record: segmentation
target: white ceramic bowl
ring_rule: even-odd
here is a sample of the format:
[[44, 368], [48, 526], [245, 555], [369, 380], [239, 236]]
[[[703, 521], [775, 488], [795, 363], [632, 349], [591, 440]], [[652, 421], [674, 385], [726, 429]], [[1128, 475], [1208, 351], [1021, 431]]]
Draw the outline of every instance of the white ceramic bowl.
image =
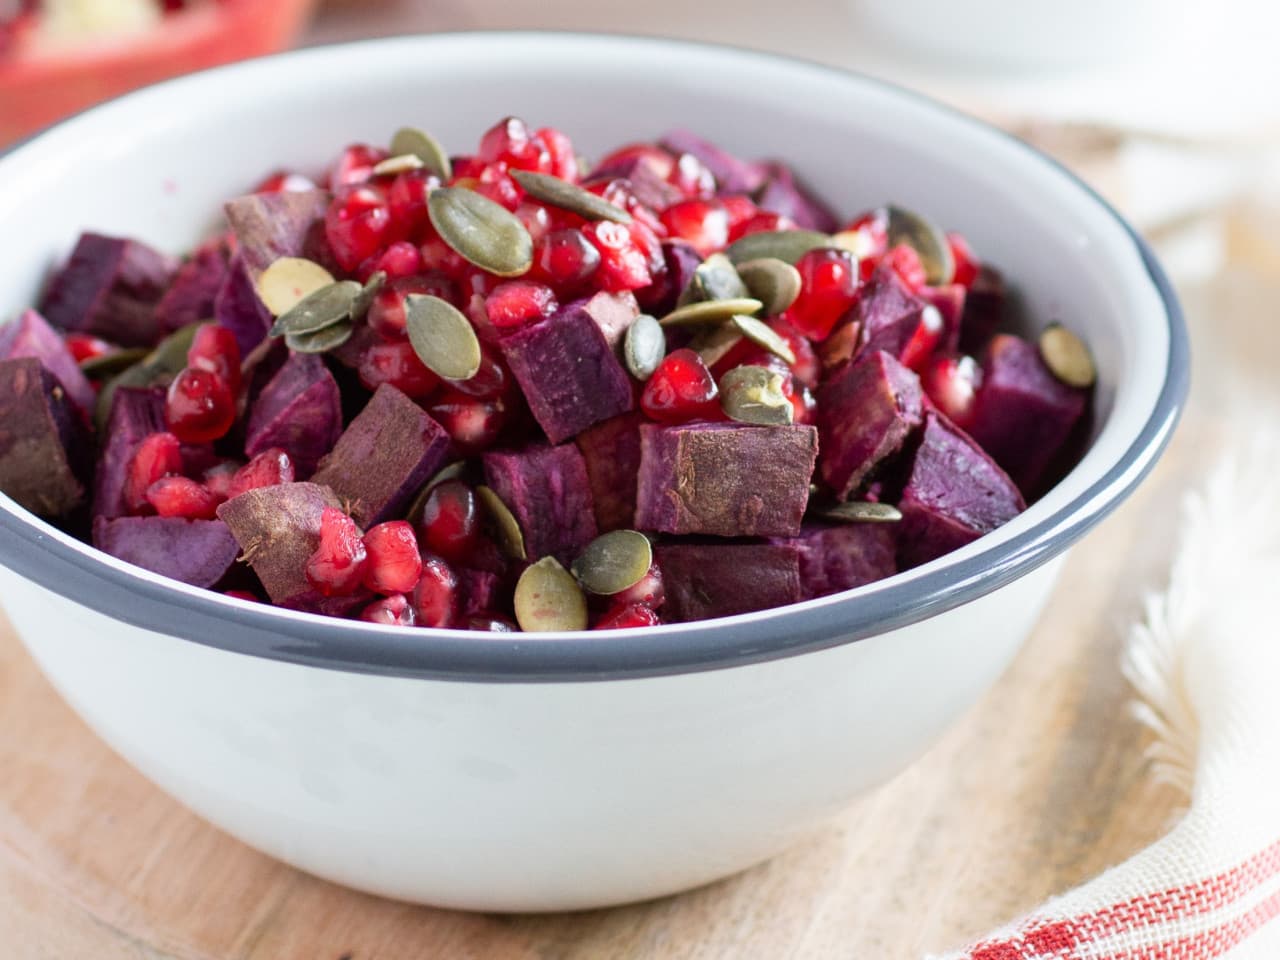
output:
[[177, 252], [197, 239], [223, 200], [278, 164], [313, 168], [351, 139], [383, 140], [400, 123], [422, 124], [451, 145], [470, 145], [495, 118], [510, 113], [567, 130], [586, 154], [683, 124], [746, 154], [782, 154], [848, 212], [892, 198], [963, 232], [1019, 286], [1032, 317], [1063, 320], [1088, 337], [1100, 363], [1098, 434], [1083, 461], [1057, 488], [1006, 527], [939, 561], [856, 591], [732, 619], [609, 634], [493, 637], [454, 631], [396, 630], [266, 608], [173, 583], [97, 553], [0, 497], [0, 595], [18, 631], [55, 686], [110, 745], [162, 788], [239, 839], [313, 873], [380, 894], [441, 905], [491, 910], [573, 909], [652, 897], [708, 882], [768, 857], [913, 760], [994, 681], [1034, 623], [1067, 548], [1124, 497], [1152, 465], [1171, 432], [1187, 387], [1186, 337], [1173, 295], [1145, 247], [1106, 204], [1049, 160], [1001, 133], [895, 88], [812, 65], [730, 49], [603, 36], [486, 34], [415, 37], [306, 51], [215, 70], [135, 93], [64, 123], [0, 160], [0, 228], [4, 246], [0, 315], [33, 301], [42, 278], [84, 227], [137, 236]]

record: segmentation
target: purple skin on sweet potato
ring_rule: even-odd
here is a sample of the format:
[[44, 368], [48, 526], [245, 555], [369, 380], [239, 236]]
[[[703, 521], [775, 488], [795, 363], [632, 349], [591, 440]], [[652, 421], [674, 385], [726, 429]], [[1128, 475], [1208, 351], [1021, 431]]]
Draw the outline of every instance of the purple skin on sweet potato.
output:
[[128, 469], [139, 445], [148, 435], [167, 430], [164, 413], [165, 393], [164, 388], [136, 388], [120, 387], [114, 394], [94, 478], [93, 516], [111, 519], [129, 513], [123, 498]]
[[603, 532], [619, 529], [633, 528], [635, 524], [636, 492], [641, 457], [640, 426], [646, 419], [638, 412], [632, 412], [602, 422], [580, 433], [575, 440], [583, 457], [589, 481], [598, 531]]
[[922, 389], [917, 375], [884, 351], [860, 354], [859, 359], [835, 372], [818, 390], [818, 427], [821, 439], [819, 465], [822, 479], [840, 500], [845, 500], [861, 486], [877, 467], [900, 450], [911, 433], [922, 421]]
[[209, 588], [221, 581], [231, 567], [240, 551], [239, 545], [226, 524], [219, 520], [193, 520], [176, 517], [133, 516], [111, 519], [100, 517], [94, 519], [93, 542], [99, 549], [129, 563], [197, 587]]
[[903, 568], [913, 567], [943, 555], [966, 544], [1006, 523], [1025, 509], [1024, 500], [1010, 477], [968, 436], [940, 413], [932, 410], [926, 414], [924, 426], [898, 506], [903, 517], [898, 527], [898, 560]]
[[850, 523], [832, 526], [806, 524], [798, 537], [773, 541], [777, 543], [795, 545], [799, 550], [799, 570], [803, 599], [810, 599], [850, 589], [888, 577], [897, 572], [896, 553], [896, 528], [894, 524]]
[[641, 425], [641, 463], [637, 487], [636, 528], [674, 534], [706, 534], [718, 536], [792, 536], [799, 533], [818, 450], [818, 436], [815, 427], [803, 425], [753, 426], [724, 423], [695, 423], [675, 426]]
[[224, 503], [218, 508], [218, 518], [226, 524], [272, 602], [278, 606], [336, 616], [341, 616], [368, 602], [372, 595], [363, 589], [347, 596], [323, 597], [307, 582], [305, 571], [307, 562], [318, 546], [321, 516], [325, 507], [341, 508], [338, 499], [328, 487], [306, 482], [297, 482], [253, 489]]
[[827, 205], [797, 180], [792, 170], [783, 163], [771, 163], [764, 167], [766, 180], [755, 202], [761, 209], [788, 217], [799, 227], [832, 234], [837, 228], [839, 220]]
[[801, 549], [792, 543], [754, 544], [732, 543], [660, 543], [654, 548], [655, 560], [662, 573], [667, 598], [661, 612], [665, 622], [686, 622], [745, 613], [790, 604], [805, 599], [800, 575]]
[[920, 325], [922, 312], [927, 304], [908, 289], [894, 269], [886, 264], [875, 269], [852, 314], [859, 325], [859, 352], [884, 351], [900, 359], [905, 348]]
[[1089, 391], [1070, 387], [1058, 380], [1046, 367], [1036, 345], [1012, 334], [997, 334], [990, 341], [982, 359], [982, 387], [978, 393], [970, 433], [1009, 474], [1026, 497], [1031, 498], [1040, 493], [1048, 471], [1084, 413]]
[[765, 182], [767, 172], [760, 164], [742, 160], [690, 131], [682, 128], [678, 128], [667, 133], [660, 141], [661, 146], [676, 155], [687, 153], [698, 159], [715, 177], [718, 193], [747, 195], [755, 193]]
[[96, 393], [58, 333], [35, 310], [26, 310], [16, 319], [0, 328], [0, 360], [30, 357], [37, 359], [57, 380], [71, 399], [85, 415], [93, 411], [96, 400]]
[[523, 534], [527, 559], [532, 562], [550, 554], [567, 566], [597, 534], [597, 530], [586, 467], [578, 448], [571, 443], [558, 446], [531, 445], [518, 450], [498, 450], [486, 452], [482, 457], [486, 483], [512, 512]]
[[65, 515], [83, 502], [85, 495], [86, 457], [90, 444], [83, 418], [70, 402], [66, 392], [56, 378], [33, 356], [0, 361], [0, 489], [20, 505], [40, 516], [53, 518]]
[[502, 339], [501, 348], [508, 366], [521, 388], [531, 412], [551, 442], [557, 444], [569, 439], [594, 424], [633, 409], [634, 395], [631, 377], [616, 356], [596, 318], [579, 303], [565, 306], [545, 321], [518, 330]]
[[256, 280], [257, 276], [279, 257], [306, 257], [314, 226], [323, 220], [331, 196], [327, 190], [253, 194], [232, 200], [224, 205], [227, 220], [236, 236], [240, 255], [251, 279]]
[[937, 349], [940, 353], [955, 354], [959, 348], [962, 320], [966, 295], [966, 289], [961, 284], [950, 284], [940, 287], [928, 289], [922, 294], [925, 300], [936, 308], [943, 324], [943, 331]]
[[228, 259], [224, 239], [219, 237], [200, 245], [178, 269], [168, 289], [155, 307], [155, 318], [161, 330], [167, 333], [192, 324], [214, 319], [216, 298], [226, 279], [228, 270]]
[[962, 352], [976, 356], [983, 350], [992, 336], [1003, 327], [1006, 299], [1006, 291], [1002, 275], [993, 267], [984, 264], [967, 292], [962, 317], [959, 347]]
[[244, 454], [249, 458], [273, 447], [283, 448], [293, 461], [298, 476], [305, 478], [313, 472], [321, 458], [333, 448], [342, 432], [342, 415], [339, 388], [322, 359], [315, 354], [291, 354], [284, 364], [258, 395], [249, 414]]
[[690, 243], [678, 239], [663, 239], [661, 243], [666, 269], [653, 283], [637, 292], [638, 299], [644, 310], [655, 316], [662, 316], [674, 309], [680, 296], [692, 281], [696, 268], [702, 263], [702, 258]]
[[313, 478], [316, 483], [328, 485], [346, 506], [358, 524], [366, 529], [379, 522], [400, 517], [421, 486], [446, 463], [451, 451], [450, 439], [444, 429], [419, 406], [394, 386], [383, 384], [341, 435], [333, 449], [322, 461]]
[[237, 341], [242, 357], [246, 356], [266, 338], [273, 321], [273, 317], [257, 296], [251, 279], [241, 257], [237, 254], [230, 260], [221, 286], [214, 297], [213, 315], [216, 322], [232, 331]]
[[69, 331], [85, 332], [124, 346], [150, 346], [159, 339], [161, 331], [154, 309], [167, 288], [177, 265], [174, 260], [137, 241], [84, 232], [79, 239], [67, 263], [52, 278], [39, 305], [40, 313], [55, 327]]

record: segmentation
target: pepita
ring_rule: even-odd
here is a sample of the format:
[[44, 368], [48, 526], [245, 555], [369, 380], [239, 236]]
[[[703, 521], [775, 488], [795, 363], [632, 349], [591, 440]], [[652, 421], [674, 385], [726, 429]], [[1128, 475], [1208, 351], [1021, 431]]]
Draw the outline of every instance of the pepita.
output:
[[375, 176], [394, 175], [414, 170], [423, 169], [425, 165], [424, 161], [414, 153], [404, 153], [400, 154], [394, 154], [379, 162], [372, 168], [372, 172]]
[[628, 328], [624, 336], [623, 350], [625, 365], [633, 377], [642, 382], [647, 381], [664, 358], [666, 349], [665, 334], [656, 319], [647, 314], [639, 314]]
[[752, 296], [733, 264], [723, 253], [715, 253], [702, 262], [695, 270], [690, 282], [679, 298], [677, 307], [700, 301], [748, 298]]
[[272, 262], [257, 278], [255, 288], [259, 298], [272, 314], [277, 317], [288, 312], [309, 295], [322, 288], [334, 284], [334, 278], [328, 270], [319, 264], [303, 258], [291, 257], [281, 257]]
[[647, 573], [652, 563], [652, 545], [644, 535], [634, 530], [622, 529], [606, 533], [593, 540], [571, 566], [571, 571], [586, 590], [597, 595], [612, 595], [627, 589], [640, 581]]
[[705, 365], [709, 368], [713, 367], [737, 345], [744, 338], [732, 323], [702, 330], [687, 346], [699, 354]]
[[466, 473], [467, 465], [465, 461], [455, 461], [442, 468], [427, 481], [415, 496], [409, 507], [405, 512], [404, 517], [412, 523], [417, 523], [420, 519], [428, 497], [433, 489], [440, 484], [450, 480], [458, 479]]
[[604, 220], [626, 224], [631, 223], [632, 217], [628, 212], [583, 188], [552, 175], [522, 170], [512, 170], [511, 175], [524, 191], [538, 201], [578, 215], [591, 221]]
[[901, 521], [902, 513], [892, 504], [873, 502], [850, 501], [825, 506], [814, 512], [825, 519], [847, 522], [889, 523]]
[[888, 243], [889, 248], [905, 243], [913, 248], [919, 256], [929, 285], [934, 286], [949, 284], [954, 276], [954, 260], [944, 234], [934, 224], [917, 213], [891, 205], [886, 207]]
[[532, 265], [533, 241], [523, 223], [503, 206], [476, 192], [462, 187], [439, 187], [428, 194], [428, 213], [432, 224], [448, 246], [472, 264], [499, 276], [512, 277], [526, 273]]
[[409, 341], [418, 357], [427, 368], [443, 378], [451, 380], [468, 380], [479, 371], [482, 359], [481, 348], [474, 329], [466, 316], [445, 300], [431, 295], [411, 294], [406, 298], [405, 310], [406, 325]]
[[799, 272], [794, 265], [773, 257], [767, 257], [739, 263], [737, 272], [752, 297], [763, 302], [762, 314], [767, 317], [776, 316], [790, 307], [798, 297], [801, 290], [802, 282]]
[[147, 347], [119, 349], [106, 354], [86, 359], [79, 364], [81, 371], [90, 379], [102, 379], [112, 377], [142, 360], [151, 352]]
[[518, 522], [508, 507], [492, 489], [484, 485], [479, 485], [476, 489], [477, 496], [494, 522], [494, 527], [498, 535], [500, 545], [507, 555], [515, 559], [523, 560], [527, 558], [523, 535]]
[[663, 327], [674, 326], [690, 326], [722, 324], [729, 321], [736, 315], [751, 315], [760, 311], [764, 305], [760, 301], [752, 298], [737, 298], [721, 300], [710, 300], [691, 303], [678, 307], [659, 321]]
[[722, 376], [719, 384], [722, 408], [729, 417], [738, 422], [760, 425], [783, 425], [793, 423], [794, 409], [790, 401], [783, 392], [784, 382], [781, 374], [753, 364], [734, 368]]
[[363, 318], [371, 305], [374, 298], [386, 283], [387, 277], [385, 271], [376, 271], [365, 282], [352, 304], [350, 316], [353, 320], [357, 321]]
[[763, 349], [782, 359], [789, 364], [796, 364], [795, 354], [786, 340], [763, 322], [753, 317], [738, 315], [732, 318], [731, 323], [741, 334]]
[[766, 258], [778, 259], [793, 265], [808, 251], [833, 245], [831, 239], [827, 234], [809, 230], [786, 230], [782, 231], [766, 231], [748, 234], [731, 244], [725, 252], [733, 263], [740, 264], [748, 261]]
[[362, 290], [362, 285], [354, 281], [344, 280], [321, 287], [306, 296], [290, 309], [279, 316], [270, 331], [271, 336], [312, 334], [349, 320], [355, 303]]
[[390, 152], [392, 156], [414, 155], [420, 159], [425, 167], [444, 181], [449, 180], [452, 176], [451, 162], [448, 154], [436, 139], [421, 129], [406, 127], [397, 131], [390, 144]]
[[285, 335], [285, 343], [288, 348], [297, 353], [318, 354], [327, 352], [344, 344], [353, 334], [354, 326], [348, 319], [321, 329], [303, 333], [293, 333]]
[[1057, 379], [1071, 387], [1088, 388], [1096, 382], [1096, 368], [1085, 342], [1061, 324], [1053, 323], [1040, 334], [1039, 349], [1045, 364]]
[[586, 598], [574, 577], [553, 557], [544, 557], [524, 570], [516, 585], [513, 602], [517, 623], [526, 632], [572, 631], [586, 629], [588, 622]]

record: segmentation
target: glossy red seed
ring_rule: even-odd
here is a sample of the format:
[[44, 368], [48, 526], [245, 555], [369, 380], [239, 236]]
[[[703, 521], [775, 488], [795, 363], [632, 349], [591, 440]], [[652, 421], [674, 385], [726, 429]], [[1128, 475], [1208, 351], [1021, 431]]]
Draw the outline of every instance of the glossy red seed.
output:
[[631, 189], [630, 182], [625, 179], [614, 179], [606, 181], [598, 181], [588, 189], [608, 202], [630, 213], [634, 222], [641, 222], [658, 236], [667, 236], [667, 231], [661, 222], [659, 214], [638, 200]]
[[550, 127], [545, 127], [538, 130], [535, 135], [545, 146], [551, 157], [550, 173], [569, 182], [576, 182], [579, 175], [577, 157], [573, 144], [569, 137], [557, 129]]
[[482, 170], [479, 177], [465, 185], [513, 212], [518, 208], [523, 195], [522, 190], [510, 175], [508, 164], [500, 161], [488, 165]]
[[395, 626], [413, 626], [417, 624], [416, 614], [408, 598], [401, 594], [396, 594], [376, 600], [361, 611], [359, 619], [369, 622]]
[[419, 251], [425, 270], [438, 270], [449, 276], [455, 276], [463, 270], [467, 263], [462, 257], [442, 240], [432, 232], [421, 240]]
[[552, 228], [552, 216], [546, 207], [525, 198], [518, 204], [514, 212], [516, 216], [525, 227], [535, 245], [539, 243]]
[[927, 305], [922, 311], [920, 320], [911, 337], [903, 348], [900, 359], [903, 364], [919, 373], [923, 371], [939, 345], [944, 331], [944, 324], [938, 309]]
[[87, 334], [79, 333], [67, 333], [64, 338], [64, 342], [68, 350], [77, 363], [81, 363], [87, 360], [106, 355], [113, 352], [114, 348], [104, 340]]
[[223, 595], [228, 597], [255, 602], [259, 602], [259, 597], [249, 591], [236, 589], [223, 591]]
[[558, 308], [555, 292], [548, 286], [521, 280], [500, 283], [489, 294], [485, 301], [485, 310], [489, 320], [499, 330], [508, 331], [538, 322], [552, 315]]
[[333, 507], [325, 507], [322, 513], [317, 548], [307, 561], [305, 567], [305, 576], [312, 587], [324, 596], [346, 595], [354, 592], [361, 585], [367, 554], [358, 526], [348, 515]]
[[188, 351], [187, 360], [189, 367], [208, 371], [221, 378], [233, 395], [239, 394], [241, 379], [241, 358], [237, 340], [230, 329], [213, 323], [205, 323], [198, 328]]
[[981, 385], [981, 367], [971, 356], [939, 356], [934, 358], [925, 371], [922, 381], [927, 394], [937, 407], [964, 430], [973, 425], [977, 394]]
[[516, 624], [507, 618], [494, 614], [480, 612], [468, 618], [465, 625], [468, 630], [483, 632], [519, 632]]
[[789, 377], [786, 382], [787, 386], [783, 391], [793, 406], [793, 423], [800, 424], [816, 424], [817, 405], [812, 393], [807, 387], [793, 383]]
[[405, 306], [407, 297], [411, 294], [432, 295], [454, 304], [458, 303], [458, 287], [446, 274], [436, 269], [416, 276], [394, 278], [375, 294], [366, 315], [369, 326], [385, 340], [403, 340], [407, 337]]
[[202, 476], [202, 482], [207, 489], [222, 501], [230, 498], [235, 476], [242, 465], [232, 460], [226, 460], [206, 469]]
[[589, 223], [583, 229], [583, 234], [599, 253], [601, 262], [594, 281], [601, 287], [610, 292], [619, 292], [638, 289], [653, 282], [646, 253], [638, 247], [626, 225], [605, 221]]
[[357, 372], [362, 384], [372, 392], [385, 382], [391, 384], [413, 399], [424, 400], [430, 397], [440, 385], [440, 379], [423, 364], [407, 340], [381, 342], [370, 345], [360, 357], [357, 367]]
[[328, 176], [328, 186], [331, 191], [336, 192], [342, 187], [367, 181], [373, 175], [373, 167], [387, 157], [387, 150], [366, 144], [353, 144], [343, 150]]
[[549, 232], [535, 248], [535, 262], [538, 270], [562, 291], [575, 291], [587, 282], [596, 272], [601, 262], [600, 251], [577, 229], [563, 229]]
[[224, 437], [235, 421], [236, 411], [235, 399], [228, 386], [219, 376], [207, 370], [187, 367], [171, 382], [166, 399], [165, 412], [167, 428], [182, 442], [192, 444], [207, 443]]
[[159, 432], [147, 436], [138, 446], [128, 465], [123, 490], [123, 498], [128, 512], [135, 513], [145, 510], [149, 504], [146, 494], [151, 485], [165, 476], [180, 474], [183, 467], [180, 440], [170, 432]]
[[669, 423], [682, 423], [700, 419], [720, 419], [720, 409], [716, 382], [698, 353], [683, 347], [667, 355], [646, 383], [640, 401], [642, 411], [653, 420]]
[[475, 495], [470, 487], [458, 480], [450, 480], [439, 484], [431, 490], [417, 519], [417, 532], [423, 548], [437, 554], [449, 562], [465, 565], [481, 542], [481, 519]]
[[512, 168], [544, 173], [552, 173], [553, 165], [551, 152], [539, 136], [531, 132], [523, 121], [515, 117], [507, 117], [500, 121], [482, 136], [477, 155], [488, 164], [501, 162]]
[[365, 261], [376, 255], [398, 238], [383, 191], [373, 186], [364, 185], [345, 188], [334, 197], [325, 215], [325, 234], [332, 252], [343, 270], [354, 271]]
[[965, 237], [957, 232], [948, 232], [946, 238], [954, 263], [954, 269], [953, 282], [969, 288], [976, 279], [981, 267], [981, 263]]
[[317, 185], [313, 180], [301, 174], [285, 171], [279, 171], [270, 175], [256, 186], [251, 192], [256, 194], [271, 193], [304, 192], [316, 189]]
[[502, 400], [469, 397], [455, 389], [448, 389], [440, 393], [428, 407], [428, 412], [446, 431], [463, 454], [470, 455], [492, 446], [497, 441], [506, 425], [508, 418], [507, 407]]
[[660, 622], [657, 613], [643, 604], [639, 603], [613, 606], [597, 621], [593, 629], [598, 630], [607, 630], [657, 626]]
[[845, 243], [850, 244], [851, 251], [859, 262], [861, 278], [865, 281], [869, 278], [888, 249], [888, 216], [886, 208], [877, 208], [861, 215], [853, 220], [843, 230]]
[[383, 272], [389, 280], [408, 278], [420, 273], [423, 267], [421, 256], [417, 246], [407, 241], [395, 241], [378, 255], [361, 266], [359, 273], [362, 283], [376, 272]]
[[749, 197], [742, 195], [727, 195], [719, 198], [728, 218], [731, 233], [737, 227], [745, 223], [761, 211]]
[[418, 625], [425, 627], [450, 627], [456, 625], [458, 617], [459, 597], [458, 580], [452, 569], [442, 558], [432, 555], [424, 555], [422, 573], [412, 592], [410, 599], [415, 611]]
[[600, 159], [596, 165], [597, 169], [604, 170], [629, 166], [634, 160], [646, 167], [660, 180], [668, 180], [672, 175], [675, 168], [676, 158], [669, 152], [651, 143], [633, 143], [621, 147]]
[[674, 186], [686, 197], [692, 199], [708, 198], [714, 195], [716, 186], [714, 177], [704, 164], [693, 154], [683, 153], [676, 158], [673, 168], [667, 179]]
[[260, 453], [237, 471], [232, 479], [228, 493], [228, 500], [250, 490], [294, 482], [295, 478], [295, 468], [287, 452], [279, 448], [271, 448]]
[[500, 360], [494, 358], [487, 350], [483, 350], [479, 369], [475, 375], [467, 380], [445, 380], [444, 382], [450, 389], [470, 397], [485, 400], [497, 399], [506, 396], [512, 387], [512, 381], [508, 372]]
[[642, 604], [654, 610], [659, 609], [665, 601], [665, 589], [661, 571], [655, 562], [650, 567], [647, 573], [635, 584], [609, 598], [614, 606], [623, 606], [631, 604]]
[[729, 241], [733, 242], [744, 236], [755, 233], [795, 229], [797, 225], [789, 218], [769, 211], [760, 211], [742, 222], [732, 225], [729, 234]]
[[396, 520], [375, 525], [363, 537], [367, 557], [362, 581], [369, 590], [385, 595], [407, 593], [413, 589], [423, 571], [417, 538], [412, 525], [406, 521]]
[[905, 244], [900, 244], [888, 250], [882, 261], [892, 267], [908, 288], [913, 291], [920, 291], [927, 284], [927, 277], [925, 269], [915, 249]]
[[402, 236], [414, 236], [428, 221], [427, 196], [429, 190], [440, 184], [439, 178], [425, 170], [411, 170], [396, 175], [387, 188], [386, 195], [390, 218]]
[[805, 253], [796, 264], [802, 283], [800, 295], [784, 315], [789, 324], [800, 334], [812, 340], [820, 341], [826, 338], [839, 320], [854, 304], [860, 282], [860, 274], [853, 256], [846, 251], [829, 248], [822, 248]]
[[689, 200], [668, 206], [661, 214], [661, 220], [670, 236], [682, 238], [692, 244], [701, 256], [705, 257], [724, 248], [729, 241], [729, 217], [722, 204], [712, 200]]
[[156, 481], [147, 489], [146, 498], [159, 516], [192, 519], [211, 520], [216, 518], [216, 509], [221, 501], [213, 492], [199, 482], [183, 476], [167, 476]]

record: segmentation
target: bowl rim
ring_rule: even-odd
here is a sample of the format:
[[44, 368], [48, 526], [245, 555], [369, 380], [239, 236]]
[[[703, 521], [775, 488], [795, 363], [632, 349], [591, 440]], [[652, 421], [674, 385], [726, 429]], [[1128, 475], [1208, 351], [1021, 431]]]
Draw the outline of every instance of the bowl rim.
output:
[[1010, 143], [1073, 184], [1131, 239], [1164, 312], [1169, 341], [1166, 369], [1150, 414], [1118, 459], [1087, 489], [1016, 536], [948, 563], [946, 556], [919, 577], [896, 583], [897, 577], [816, 600], [713, 620], [611, 631], [606, 639], [590, 632], [543, 634], [481, 634], [457, 629], [397, 628], [320, 616], [232, 598], [171, 580], [122, 562], [64, 533], [0, 494], [0, 564], [27, 580], [120, 622], [230, 652], [312, 667], [372, 675], [489, 683], [588, 682], [686, 674], [788, 658], [856, 641], [913, 624], [987, 594], [1058, 556], [1116, 508], [1146, 476], [1169, 442], [1184, 407], [1190, 380], [1189, 344], [1184, 315], [1171, 284], [1147, 242], [1103, 197], [1059, 162], [1001, 129], [907, 88], [853, 71], [795, 57], [728, 45], [654, 37], [567, 31], [466, 31], [363, 40], [295, 50], [203, 70], [125, 94], [67, 118], [1, 153], [0, 160], [39, 142], [45, 134], [119, 102], [257, 63], [314, 57], [321, 51], [385, 44], [446, 43], [464, 38], [642, 43], [682, 49], [708, 48], [877, 87]]

